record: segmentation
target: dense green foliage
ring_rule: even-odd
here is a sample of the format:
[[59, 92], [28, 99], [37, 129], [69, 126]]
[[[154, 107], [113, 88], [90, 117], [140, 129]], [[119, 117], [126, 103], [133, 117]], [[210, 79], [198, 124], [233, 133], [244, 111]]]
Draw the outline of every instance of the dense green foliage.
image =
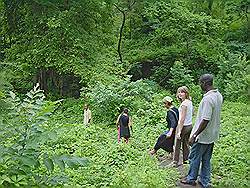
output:
[[86, 159], [74, 156], [63, 155], [57, 155], [48, 152], [45, 145], [54, 144], [50, 142], [55, 139], [56, 132], [47, 130], [45, 122], [51, 114], [59, 101], [51, 102], [45, 102], [44, 100], [45, 96], [40, 88], [38, 83], [34, 89], [27, 93], [27, 98], [21, 100], [12, 92], [10, 92], [10, 97], [6, 99], [6, 102], [8, 107], [6, 115], [0, 125], [1, 136], [0, 137], [1, 144], [0, 151], [0, 185], [9, 186], [30, 186], [46, 184], [57, 184], [64, 183], [68, 178], [57, 171], [54, 175], [53, 172], [56, 164], [61, 171], [64, 171], [66, 164], [70, 167], [82, 166], [86, 164]]
[[[159, 1], [143, 0], [134, 1], [130, 0], [122, 0], [80, 1], [72, 0], [66, 1], [58, 0], [16, 1], [2, 0], [0, 4], [0, 20], [1, 62], [0, 67], [8, 73], [7, 78], [17, 91], [24, 94], [34, 86], [38, 81], [46, 94], [52, 98], [57, 98], [63, 96], [72, 96], [79, 97], [80, 87], [85, 94], [88, 89], [96, 85], [96, 80], [106, 85], [116, 80], [126, 77], [127, 73], [132, 74], [132, 80], [143, 78], [149, 78], [167, 89], [174, 91], [182, 79], [186, 85], [196, 84], [200, 75], [205, 72], [214, 73], [218, 78], [218, 84], [224, 96], [234, 100], [245, 100], [247, 95], [247, 86], [249, 82], [249, 68], [245, 68], [249, 62], [249, 17], [248, 8], [249, 0], [237, 0], [221, 1], [217, 0], [209, 1], [180, 0], [176, 1], [164, 0]], [[120, 54], [124, 61], [120, 63], [116, 45], [119, 40], [121, 44]], [[175, 62], [182, 62], [183, 68], [175, 67]], [[119, 28], [125, 18], [124, 29], [120, 32]], [[232, 90], [239, 90], [239, 92], [229, 92]], [[125, 17], [120, 16], [123, 11]]]
[[[250, 71], [249, 60], [249, 4], [249, 0], [87, 0], [0, 0], [0, 157], [0, 187], [30, 186], [113, 187], [173, 187], [179, 177], [177, 169], [165, 169], [158, 167], [157, 160], [149, 157], [146, 152], [154, 143], [156, 138], [165, 128], [165, 110], [162, 105], [162, 98], [167, 95], [172, 96], [178, 106], [175, 95], [177, 87], [184, 85], [189, 87], [192, 99], [196, 109], [202, 96], [198, 81], [200, 74], [211, 73], [215, 75], [215, 83], [226, 101], [223, 108], [221, 139], [216, 145], [213, 160], [213, 184], [218, 187], [245, 187], [249, 185], [248, 173], [249, 169], [246, 155], [248, 147], [247, 130], [249, 123], [249, 115], [246, 111], [249, 100]], [[127, 144], [116, 144], [115, 120], [124, 107], [128, 107], [134, 123], [131, 142]], [[89, 103], [93, 114], [93, 123], [89, 128], [82, 125], [83, 103]], [[67, 97], [81, 98], [75, 99]]]
[[87, 94], [90, 99], [90, 104], [93, 108], [96, 115], [102, 115], [98, 119], [98, 121], [106, 122], [110, 122], [122, 112], [123, 108], [129, 108], [132, 114], [145, 113], [145, 110], [150, 109], [152, 104], [151, 104], [155, 97], [155, 94], [158, 94], [157, 85], [156, 83], [148, 81], [139, 80], [135, 82], [130, 82], [129, 78], [125, 79], [127, 80], [117, 82], [106, 86], [102, 84], [98, 84]]
[[249, 118], [249, 114], [246, 110], [249, 106], [246, 104], [238, 103], [227, 103], [223, 105], [221, 132], [220, 140], [216, 146], [213, 158], [213, 173], [217, 175], [213, 177], [218, 187], [249, 187], [249, 179], [248, 174], [249, 170], [248, 157], [249, 144], [248, 142]]
[[[88, 127], [83, 126], [82, 121], [81, 105], [78, 100], [70, 100], [66, 101], [58, 109], [50, 120], [46, 124], [46, 129], [56, 133], [54, 139], [46, 143], [43, 147], [43, 152], [55, 155], [72, 155], [87, 158], [89, 161], [88, 165], [77, 169], [65, 169], [64, 174], [69, 176], [64, 178], [54, 177], [53, 181], [46, 182], [50, 185], [63, 183], [68, 186], [95, 187], [99, 187], [103, 186], [114, 187], [120, 186], [125, 187], [173, 187], [176, 181], [180, 176], [179, 172], [173, 168], [164, 168], [160, 167], [157, 160], [148, 156], [148, 149], [152, 147], [157, 137], [165, 128], [165, 114], [163, 106], [159, 100], [162, 96], [158, 95], [151, 103], [151, 108], [147, 109], [147, 114], [141, 114], [138, 113], [133, 115], [133, 135], [129, 144], [117, 144], [117, 132], [115, 124], [108, 126], [104, 124], [92, 124]], [[247, 187], [248, 183], [247, 174], [249, 169], [247, 160], [247, 156], [242, 154], [247, 152], [248, 147], [247, 140], [247, 129], [249, 118], [245, 112], [246, 105], [234, 103], [226, 103], [223, 105], [221, 137], [214, 150], [212, 180], [215, 187]], [[55, 168], [55, 173], [60, 173], [59, 169]], [[46, 174], [45, 169], [39, 174]]]
[[[173, 187], [180, 176], [179, 172], [173, 168], [163, 168], [158, 165], [158, 161], [148, 155], [148, 151], [153, 145], [159, 134], [166, 129], [165, 110], [162, 104], [162, 99], [167, 93], [156, 88], [152, 90], [152, 83], [141, 81], [128, 84], [127, 80], [119, 89], [111, 86], [91, 97], [97, 104], [92, 110], [94, 115], [94, 122], [107, 122], [91, 124], [88, 128], [84, 126], [82, 112], [83, 101], [73, 99], [64, 101], [62, 105], [58, 106], [51, 118], [44, 122], [54, 109], [57, 102], [43, 102], [44, 96], [37, 87], [27, 95], [27, 99], [20, 101], [12, 92], [12, 100], [6, 102], [14, 105], [11, 109], [7, 109], [11, 118], [7, 116], [3, 117], [5, 121], [1, 122], [1, 160], [0, 183], [5, 186], [43, 185], [58, 185], [62, 184], [70, 186], [93, 187], [115, 187], [119, 186], [124, 187]], [[249, 182], [247, 178], [248, 167], [247, 156], [242, 154], [248, 150], [247, 137], [247, 130], [249, 118], [245, 111], [247, 105], [240, 103], [231, 103], [227, 102], [223, 105], [221, 137], [215, 148], [213, 160], [213, 169], [212, 176], [214, 185], [220, 187], [230, 186], [235, 187], [247, 187]], [[114, 107], [121, 101], [119, 96], [125, 97], [124, 94], [132, 90], [135, 95], [130, 94], [123, 104], [126, 105], [130, 104], [131, 113], [133, 120], [133, 128], [132, 137], [129, 144], [117, 144], [117, 131], [114, 121], [118, 112], [110, 111], [110, 116], [102, 110], [109, 110], [109, 106]], [[108, 99], [108, 103], [99, 102], [104, 98]], [[72, 168], [65, 168], [66, 165]], [[100, 104], [104, 105], [99, 108]]]

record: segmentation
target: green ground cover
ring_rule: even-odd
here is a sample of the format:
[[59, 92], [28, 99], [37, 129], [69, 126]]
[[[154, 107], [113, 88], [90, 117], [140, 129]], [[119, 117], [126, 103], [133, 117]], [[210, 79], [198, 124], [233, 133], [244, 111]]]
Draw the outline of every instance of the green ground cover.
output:
[[[152, 147], [157, 137], [164, 129], [164, 109], [159, 107], [159, 115], [162, 115], [162, 119], [156, 124], [150, 124], [150, 117], [142, 116], [141, 117], [133, 116], [134, 122], [132, 138], [128, 145], [123, 143], [119, 145], [117, 143], [117, 133], [115, 125], [93, 124], [89, 127], [85, 127], [81, 122], [82, 118], [79, 101], [72, 101], [64, 103], [66, 107], [72, 105], [72, 108], [60, 108], [48, 123], [48, 127], [52, 130], [56, 130], [57, 134], [57, 138], [52, 141], [50, 146], [46, 148], [52, 153], [63, 154], [67, 153], [86, 158], [90, 160], [87, 166], [76, 169], [66, 169], [65, 173], [69, 175], [69, 182], [63, 185], [85, 187], [174, 187], [180, 175], [177, 169], [171, 168], [161, 168], [158, 163], [157, 159], [150, 157], [147, 152], [150, 147]], [[249, 186], [249, 161], [249, 147], [247, 135], [249, 123], [249, 115], [247, 110], [248, 104], [225, 102], [223, 106], [221, 132], [220, 141], [216, 144], [213, 155], [213, 161], [212, 182], [215, 187], [245, 187]], [[146, 126], [145, 127], [145, 121], [149, 122]]]

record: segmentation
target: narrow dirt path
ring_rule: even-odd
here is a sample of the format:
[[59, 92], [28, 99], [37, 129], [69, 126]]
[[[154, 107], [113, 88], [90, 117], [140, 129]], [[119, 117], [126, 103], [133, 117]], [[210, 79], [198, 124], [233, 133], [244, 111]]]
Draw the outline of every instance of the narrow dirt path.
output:
[[[180, 181], [182, 178], [186, 176], [188, 172], [189, 166], [188, 164], [184, 164], [186, 165], [181, 165], [177, 167], [177, 169], [179, 173], [179, 181], [177, 182], [176, 183], [176, 187], [181, 188], [200, 188], [202, 187], [198, 184], [195, 186], [187, 185], [180, 183]], [[172, 159], [170, 158], [158, 158], [159, 162], [159, 166], [163, 168], [175, 168], [173, 167], [169, 167], [169, 165], [172, 161]], [[181, 162], [182, 164], [182, 161]]]

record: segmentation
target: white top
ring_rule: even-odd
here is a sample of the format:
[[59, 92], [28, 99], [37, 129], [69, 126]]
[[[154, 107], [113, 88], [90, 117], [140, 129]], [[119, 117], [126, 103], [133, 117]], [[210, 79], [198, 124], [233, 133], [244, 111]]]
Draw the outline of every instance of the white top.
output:
[[209, 120], [209, 122], [207, 126], [196, 138], [198, 141], [198, 143], [206, 144], [210, 144], [218, 140], [219, 136], [220, 125], [221, 113], [221, 108], [223, 100], [222, 96], [218, 90], [209, 90], [203, 97], [199, 105], [199, 108], [196, 120], [195, 125], [192, 130], [191, 135], [192, 136], [197, 130], [202, 120]]
[[[183, 126], [187, 126], [192, 124], [192, 120], [193, 108], [192, 101], [187, 99], [185, 99], [181, 104], [179, 108], [179, 114], [181, 117], [182, 106], [186, 106], [187, 107], [186, 116], [184, 120], [184, 122]], [[178, 118], [181, 119], [181, 118], [182, 117]]]
[[88, 125], [91, 118], [91, 110], [89, 109], [84, 109], [84, 124], [87, 125]]

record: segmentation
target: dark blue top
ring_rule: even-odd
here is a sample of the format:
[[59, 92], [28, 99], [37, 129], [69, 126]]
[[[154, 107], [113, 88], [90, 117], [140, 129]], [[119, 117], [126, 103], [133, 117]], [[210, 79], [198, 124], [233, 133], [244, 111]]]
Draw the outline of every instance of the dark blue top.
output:
[[170, 129], [171, 128], [177, 129], [176, 128], [178, 124], [179, 116], [179, 112], [177, 108], [175, 107], [171, 108], [170, 110], [168, 110], [166, 119], [167, 123], [167, 127]]
[[119, 122], [120, 128], [120, 137], [122, 137], [129, 138], [130, 136], [130, 132], [128, 124], [129, 124], [129, 118], [128, 114], [127, 116], [123, 114], [120, 116]]

